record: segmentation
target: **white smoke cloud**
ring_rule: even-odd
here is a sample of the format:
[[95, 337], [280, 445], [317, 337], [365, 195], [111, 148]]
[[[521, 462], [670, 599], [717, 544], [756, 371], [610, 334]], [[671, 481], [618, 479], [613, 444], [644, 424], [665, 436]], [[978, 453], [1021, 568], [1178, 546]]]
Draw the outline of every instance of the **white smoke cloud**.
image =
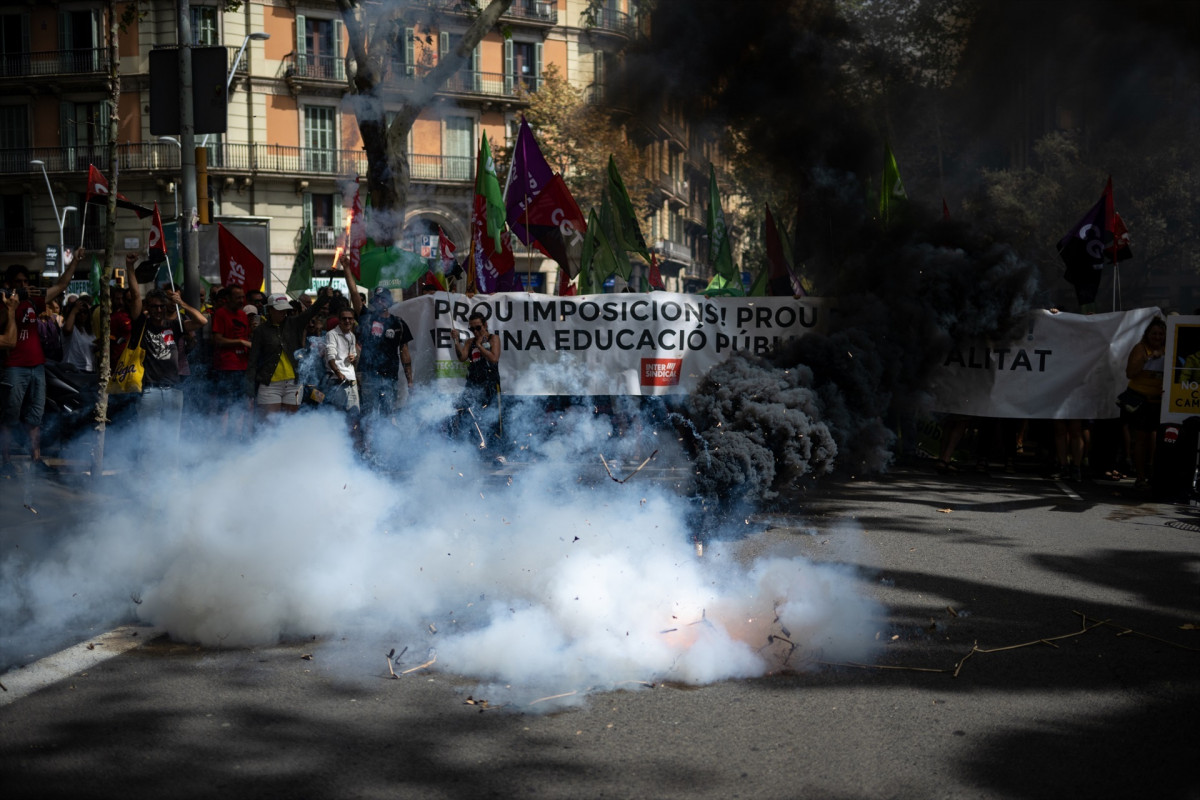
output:
[[399, 473], [373, 471], [352, 452], [343, 420], [330, 413], [304, 414], [267, 427], [249, 444], [201, 449], [174, 471], [144, 470], [112, 508], [39, 562], [3, 562], [5, 621], [27, 629], [72, 622], [65, 608], [127, 605], [134, 596], [138, 618], [166, 629], [174, 639], [215, 647], [259, 646], [316, 637], [316, 663], [348, 680], [373, 680], [386, 673], [385, 653], [407, 649], [396, 670], [437, 657], [433, 669], [477, 678], [496, 701], [523, 702], [548, 695], [614, 687], [628, 681], [698, 683], [760, 675], [818, 653], [828, 660], [869, 658], [879, 610], [847, 570], [779, 555], [739, 564], [733, 545], [710, 544], [703, 558], [697, 558], [685, 499], [639, 476], [624, 484], [580, 479], [613, 444], [610, 429], [589, 411], [559, 415], [560, 434], [529, 449], [532, 465], [505, 472], [470, 444], [449, 446], [441, 436], [396, 433], [378, 443], [403, 463]]

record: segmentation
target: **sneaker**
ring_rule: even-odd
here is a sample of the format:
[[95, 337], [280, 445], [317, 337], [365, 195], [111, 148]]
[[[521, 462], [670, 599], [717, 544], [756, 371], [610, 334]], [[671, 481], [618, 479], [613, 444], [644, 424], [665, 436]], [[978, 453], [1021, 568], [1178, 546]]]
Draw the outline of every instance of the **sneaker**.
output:
[[1051, 480], [1057, 480], [1061, 479], [1062, 475], [1062, 467], [1056, 463], [1052, 468], [1048, 478]]
[[1076, 482], [1081, 482], [1082, 478], [1081, 467], [1077, 466], [1070, 466], [1069, 480]]
[[1144, 478], [1137, 478], [1134, 484], [1133, 488], [1140, 491], [1148, 488], [1148, 481]]
[[15, 466], [12, 462], [4, 462], [0, 467], [0, 479], [9, 479], [16, 478], [18, 474], [17, 468]]

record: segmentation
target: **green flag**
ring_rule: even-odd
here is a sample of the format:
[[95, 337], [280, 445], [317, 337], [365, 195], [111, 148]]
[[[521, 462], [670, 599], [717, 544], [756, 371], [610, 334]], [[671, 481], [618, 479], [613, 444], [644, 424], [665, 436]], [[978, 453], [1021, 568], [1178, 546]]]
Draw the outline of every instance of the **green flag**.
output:
[[286, 292], [295, 297], [311, 288], [312, 279], [315, 259], [313, 241], [313, 232], [311, 222], [305, 224], [296, 254], [291, 274], [286, 287]]
[[493, 252], [498, 254], [503, 251], [501, 237], [506, 225], [507, 212], [486, 133], [484, 133], [481, 142], [475, 192], [485, 198], [486, 208], [487, 236], [493, 240]]
[[897, 163], [888, 143], [885, 142], [884, 162], [879, 203], [879, 217], [885, 228], [907, 198], [906, 192], [899, 175]]
[[633, 205], [616, 165], [615, 159], [611, 154], [608, 166], [608, 187], [615, 215], [615, 231], [620, 240], [620, 244], [623, 249], [637, 253], [648, 264], [650, 260], [650, 253], [641, 231]]
[[732, 281], [717, 273], [712, 279], [702, 294], [709, 296], [734, 296], [738, 297], [745, 296], [745, 292], [740, 280]]
[[614, 259], [615, 273], [628, 283], [631, 277], [632, 268], [629, 262], [629, 257], [624, 246], [617, 215], [614, 209], [610, 189], [606, 188], [602, 195], [601, 211], [599, 217], [599, 222], [601, 230]]
[[768, 296], [769, 270], [765, 265], [760, 270], [752, 283], [747, 296], [758, 297], [763, 297]]
[[[710, 162], [710, 200], [707, 218], [707, 231], [709, 239], [709, 262], [716, 275], [724, 279], [722, 285], [731, 289], [735, 286], [741, 288], [741, 279], [733, 263], [728, 230], [721, 203], [714, 166]], [[739, 296], [745, 292], [738, 291]]]
[[578, 280], [579, 294], [597, 294], [602, 292], [604, 282], [618, 270], [618, 261], [594, 209], [590, 209], [586, 233], [582, 249], [581, 266]]
[[91, 264], [89, 276], [90, 282], [90, 296], [98, 301], [100, 295], [100, 291], [102, 279], [102, 269], [97, 256], [93, 255], [91, 260]]
[[368, 240], [360, 250], [360, 277], [358, 283], [365, 288], [406, 289], [416, 283], [430, 268], [428, 261], [415, 253], [395, 247], [381, 247]]

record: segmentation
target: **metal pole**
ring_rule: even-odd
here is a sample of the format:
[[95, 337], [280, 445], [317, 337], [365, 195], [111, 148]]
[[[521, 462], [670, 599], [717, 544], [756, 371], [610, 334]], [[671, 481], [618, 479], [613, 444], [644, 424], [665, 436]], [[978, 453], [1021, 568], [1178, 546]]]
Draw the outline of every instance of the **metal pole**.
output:
[[197, 232], [192, 229], [194, 223], [198, 226], [197, 178], [195, 160], [195, 142], [193, 96], [193, 82], [191, 48], [193, 44], [189, 0], [177, 0], [180, 87], [180, 137], [184, 219], [179, 226], [180, 245], [184, 271], [183, 297], [186, 302], [193, 306], [199, 306], [199, 244]]

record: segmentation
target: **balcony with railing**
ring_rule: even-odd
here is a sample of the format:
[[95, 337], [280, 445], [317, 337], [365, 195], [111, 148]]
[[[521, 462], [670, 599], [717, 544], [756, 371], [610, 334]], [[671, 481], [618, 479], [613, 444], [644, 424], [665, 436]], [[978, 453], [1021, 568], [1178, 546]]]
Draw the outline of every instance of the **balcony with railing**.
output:
[[635, 32], [635, 21], [628, 13], [606, 8], [596, 9], [588, 29], [595, 31], [616, 34], [630, 38]]
[[669, 240], [659, 240], [656, 244], [656, 249], [658, 253], [662, 255], [663, 259], [672, 261], [686, 265], [690, 265], [692, 261], [691, 253], [687, 245]]
[[[502, 97], [518, 100], [521, 94], [537, 91], [541, 85], [541, 76], [523, 76], [508, 74], [501, 72], [488, 72], [466, 69], [460, 69], [448, 78], [439, 91], [443, 93], [461, 95], [476, 95], [492, 97]], [[395, 62], [390, 69], [390, 74], [400, 78], [422, 78], [434, 69], [434, 65], [421, 64], [407, 65], [402, 62]]]
[[684, 203], [688, 202], [689, 185], [687, 180], [680, 178], [676, 178], [665, 172], [659, 172], [658, 186], [663, 192], [671, 196], [678, 201]]
[[[285, 177], [342, 176], [367, 174], [367, 156], [363, 150], [327, 149], [261, 144], [211, 143], [207, 147], [209, 173], [227, 175], [273, 175]], [[37, 174], [41, 169], [30, 161], [41, 160], [49, 174], [86, 173], [89, 166], [95, 166], [107, 175], [111, 167], [111, 156], [106, 146], [91, 147], [27, 148], [0, 150], [0, 175]], [[143, 142], [117, 145], [118, 169], [122, 174], [161, 171], [175, 173], [180, 169], [180, 149], [172, 143]], [[470, 182], [474, 177], [474, 156], [455, 156], [412, 154], [409, 158], [411, 179], [418, 181]], [[87, 182], [82, 177], [79, 183], [81, 191]]]
[[345, 83], [344, 59], [334, 55], [322, 55], [289, 53], [283, 60], [283, 77], [290, 80]]
[[0, 228], [0, 252], [7, 253], [28, 253], [35, 252], [34, 242], [35, 236], [35, 230], [30, 227], [18, 227], [14, 228]]
[[77, 48], [64, 50], [6, 53], [0, 56], [0, 79], [4, 79], [76, 75], [91, 77], [106, 75], [109, 67], [109, 57], [107, 48]]
[[[500, 19], [513, 18], [536, 23], [557, 24], [557, 3], [553, 0], [514, 0], [509, 9], [504, 12]], [[467, 15], [477, 14], [479, 9], [471, 7], [471, 3], [460, 0], [426, 0], [427, 6], [445, 12], [455, 12]]]
[[474, 163], [476, 159], [472, 156], [450, 156], [413, 154], [409, 156], [410, 175], [412, 180], [425, 181], [473, 181], [475, 168]]
[[339, 239], [344, 233], [344, 231], [332, 226], [315, 226], [313, 229], [313, 244], [314, 250], [332, 250], [336, 249]]

